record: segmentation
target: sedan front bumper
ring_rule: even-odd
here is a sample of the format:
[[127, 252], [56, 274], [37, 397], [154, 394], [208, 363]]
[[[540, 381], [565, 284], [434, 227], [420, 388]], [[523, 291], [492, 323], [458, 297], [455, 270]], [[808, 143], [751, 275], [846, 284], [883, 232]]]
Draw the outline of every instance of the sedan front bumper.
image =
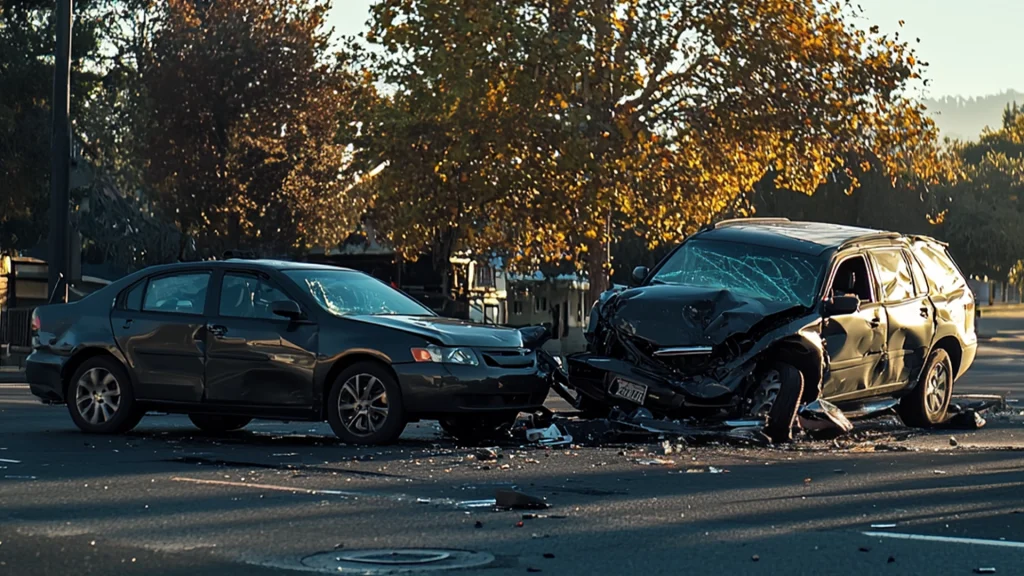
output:
[[536, 367], [513, 369], [481, 365], [477, 366], [425, 363], [393, 364], [403, 395], [403, 401], [406, 412], [415, 417], [428, 418], [459, 413], [526, 412], [534, 411], [542, 407], [550, 389], [547, 375]]

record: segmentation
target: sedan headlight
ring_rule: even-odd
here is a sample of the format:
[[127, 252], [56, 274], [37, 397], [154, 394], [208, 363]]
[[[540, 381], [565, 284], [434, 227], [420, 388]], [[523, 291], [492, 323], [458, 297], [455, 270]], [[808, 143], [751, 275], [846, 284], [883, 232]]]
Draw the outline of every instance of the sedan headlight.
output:
[[480, 364], [475, 353], [471, 349], [462, 347], [442, 347], [430, 345], [424, 348], [415, 348], [411, 349], [412, 355], [416, 362], [429, 362], [449, 364], [470, 365], [475, 366]]

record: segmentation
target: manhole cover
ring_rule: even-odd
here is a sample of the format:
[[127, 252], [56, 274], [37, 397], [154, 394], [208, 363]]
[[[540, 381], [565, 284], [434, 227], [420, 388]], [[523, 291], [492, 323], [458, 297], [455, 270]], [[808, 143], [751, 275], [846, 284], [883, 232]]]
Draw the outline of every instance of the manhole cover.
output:
[[402, 574], [460, 569], [484, 566], [494, 561], [493, 554], [463, 550], [437, 549], [382, 549], [380, 550], [356, 550], [324, 552], [306, 557], [302, 561], [303, 566], [311, 569], [338, 574], [358, 574], [369, 575]]

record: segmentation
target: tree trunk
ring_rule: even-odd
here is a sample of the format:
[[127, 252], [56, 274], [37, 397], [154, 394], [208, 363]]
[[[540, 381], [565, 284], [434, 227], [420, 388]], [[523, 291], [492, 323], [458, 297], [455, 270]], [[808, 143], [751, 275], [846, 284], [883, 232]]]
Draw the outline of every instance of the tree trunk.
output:
[[610, 279], [606, 265], [610, 262], [609, 246], [608, 243], [597, 240], [588, 243], [587, 273], [589, 282], [589, 294], [592, 302], [596, 302], [599, 298], [601, 294], [611, 288]]

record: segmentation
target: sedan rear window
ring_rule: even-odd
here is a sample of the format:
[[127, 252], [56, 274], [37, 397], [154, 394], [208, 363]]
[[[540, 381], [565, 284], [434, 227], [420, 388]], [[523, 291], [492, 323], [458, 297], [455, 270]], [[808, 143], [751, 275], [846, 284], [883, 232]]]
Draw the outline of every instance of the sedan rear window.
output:
[[418, 302], [378, 280], [363, 273], [346, 270], [329, 270], [312, 269], [308, 270], [287, 270], [283, 273], [310, 294], [322, 308], [333, 314], [341, 316], [366, 315], [385, 315], [434, 316], [433, 312]]
[[146, 290], [142, 309], [146, 311], [189, 314], [203, 314], [205, 305], [206, 293], [210, 276], [208, 272], [168, 275], [151, 279]]

